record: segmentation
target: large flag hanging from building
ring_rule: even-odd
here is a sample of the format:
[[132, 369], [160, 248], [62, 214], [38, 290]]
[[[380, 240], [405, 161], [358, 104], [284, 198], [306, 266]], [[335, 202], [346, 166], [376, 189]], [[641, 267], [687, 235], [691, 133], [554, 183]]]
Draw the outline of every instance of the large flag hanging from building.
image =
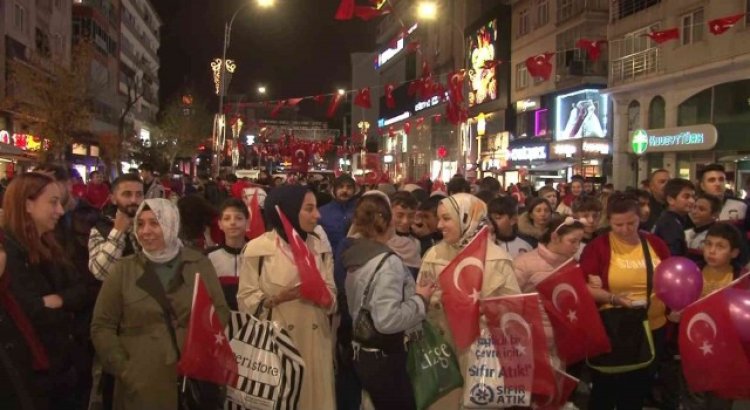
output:
[[482, 287], [488, 237], [489, 231], [485, 226], [474, 238], [443, 270], [439, 276], [439, 283], [442, 290], [442, 302], [455, 345], [460, 349], [468, 348], [479, 335], [479, 300]]
[[556, 54], [552, 52], [546, 52], [541, 54], [530, 57], [526, 59], [525, 64], [529, 73], [532, 77], [538, 77], [548, 81], [552, 73], [552, 67], [551, 58]]
[[653, 41], [658, 44], [661, 44], [670, 40], [679, 39], [680, 34], [678, 28], [671, 28], [671, 29], [652, 31], [644, 35], [648, 36]]
[[302, 297], [315, 303], [322, 306], [330, 306], [332, 299], [331, 293], [326, 285], [316, 264], [314, 256], [307, 246], [305, 242], [298, 234], [280, 208], [276, 205], [276, 210], [280, 218], [293, 255], [294, 260], [298, 270], [300, 278], [300, 292]]
[[714, 19], [708, 22], [710, 32], [715, 35], [719, 35], [722, 34], [731, 28], [738, 22], [746, 16], [745, 12], [735, 15]]
[[582, 271], [573, 258], [559, 267], [536, 287], [553, 328], [554, 334], [554, 339], [559, 357], [567, 364], [575, 363], [589, 357], [593, 357], [610, 351], [611, 347], [609, 339], [602, 323], [595, 302], [589, 292]]
[[191, 312], [187, 334], [178, 365], [179, 374], [192, 378], [222, 385], [233, 384], [238, 373], [237, 362], [224, 332], [224, 327], [216, 314], [213, 302], [201, 278], [200, 273], [196, 273]]

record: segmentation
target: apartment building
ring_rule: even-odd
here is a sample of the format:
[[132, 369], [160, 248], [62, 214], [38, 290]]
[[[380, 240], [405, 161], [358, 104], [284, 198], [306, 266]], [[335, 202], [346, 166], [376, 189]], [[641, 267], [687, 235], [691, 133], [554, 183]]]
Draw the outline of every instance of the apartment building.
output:
[[[496, 145], [499, 155], [506, 155], [502, 180], [506, 186], [526, 178], [536, 186], [542, 186], [545, 180], [550, 179], [556, 183], [565, 182], [573, 175], [582, 175], [594, 181], [603, 182], [613, 174], [610, 159], [612, 138], [609, 102], [603, 91], [607, 84], [608, 63], [606, 45], [601, 49], [602, 56], [596, 60], [590, 57], [587, 51], [578, 47], [579, 40], [584, 39], [593, 41], [606, 40], [610, 0], [518, 0], [512, 2], [511, 58], [510, 99], [514, 107], [514, 120], [508, 124], [509, 135]], [[550, 52], [551, 75], [547, 79], [530, 75], [526, 60]]]
[[122, 96], [124, 105], [138, 97], [128, 116], [128, 124], [142, 141], [150, 141], [150, 135], [152, 127], [159, 109], [159, 83], [158, 76], [159, 64], [158, 51], [160, 44], [160, 30], [162, 22], [156, 11], [149, 0], [122, 0], [122, 12], [120, 26], [121, 42], [119, 72], [119, 91]]
[[[610, 57], [608, 94], [613, 102], [615, 182], [618, 186], [635, 185], [655, 169], [666, 168], [672, 176], [694, 179], [701, 167], [712, 162], [721, 162], [727, 167], [730, 183], [737, 183], [736, 189], [750, 176], [750, 146], [747, 135], [750, 122], [750, 2], [746, 0], [613, 0], [607, 27]], [[669, 33], [670, 40], [658, 44], [647, 35], [654, 31]], [[731, 28], [721, 19], [736, 15], [736, 21]]]

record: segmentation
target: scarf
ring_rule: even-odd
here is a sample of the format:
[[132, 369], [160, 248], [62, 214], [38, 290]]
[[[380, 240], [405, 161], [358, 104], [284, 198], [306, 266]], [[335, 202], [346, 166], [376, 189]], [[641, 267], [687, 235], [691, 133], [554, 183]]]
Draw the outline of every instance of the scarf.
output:
[[299, 221], [299, 216], [305, 196], [310, 191], [308, 187], [297, 185], [283, 185], [273, 188], [265, 200], [265, 205], [263, 210], [265, 218], [281, 238], [288, 242], [284, 228], [276, 209], [277, 205], [303, 240], [307, 239], [308, 232], [302, 231]]
[[487, 225], [487, 208], [485, 203], [473, 195], [465, 193], [458, 193], [440, 201], [440, 204], [444, 206], [448, 211], [452, 218], [458, 221], [460, 232], [460, 239], [455, 243], [450, 246], [458, 249], [462, 249], [474, 238], [481, 228]]
[[[147, 259], [154, 263], [165, 263], [170, 261], [176, 257], [180, 251], [182, 244], [178, 237], [180, 225], [180, 216], [177, 207], [169, 200], [161, 198], [155, 198], [153, 199], [146, 199], [142, 202], [137, 211], [135, 216], [136, 222], [146, 206], [153, 212], [162, 230], [165, 244], [165, 248], [161, 250], [152, 252], [141, 249]], [[137, 234], [136, 228], [136, 238], [140, 244], [141, 241]]]

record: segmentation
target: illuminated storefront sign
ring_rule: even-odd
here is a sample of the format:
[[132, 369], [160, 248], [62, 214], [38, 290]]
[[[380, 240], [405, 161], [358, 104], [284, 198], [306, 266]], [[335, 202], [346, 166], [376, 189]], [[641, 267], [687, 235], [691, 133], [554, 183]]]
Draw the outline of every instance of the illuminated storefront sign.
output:
[[553, 155], [557, 157], [572, 157], [578, 153], [578, 149], [577, 144], [573, 143], [556, 143], [552, 145], [551, 150]]
[[382, 118], [378, 120], [378, 127], [380, 127], [381, 128], [392, 124], [406, 119], [410, 117], [411, 113], [408, 111], [406, 111], [394, 117], [388, 118]]
[[659, 152], [694, 151], [713, 149], [718, 140], [718, 133], [715, 127], [710, 124], [703, 124], [690, 126], [649, 130], [640, 129], [636, 130], [632, 133], [630, 138], [629, 151], [639, 155], [644, 153]]
[[480, 104], [496, 100], [498, 95], [498, 81], [496, 73], [498, 67], [493, 63], [497, 58], [497, 50], [496, 46], [498, 39], [498, 20], [495, 19], [485, 24], [475, 33], [469, 37], [468, 54], [468, 60], [471, 66], [470, 71], [468, 69], [470, 90], [468, 100], [470, 107]]
[[564, 140], [593, 137], [602, 138], [607, 137], [608, 111], [607, 96], [596, 89], [585, 89], [562, 95], [557, 96], [555, 100], [556, 119], [555, 126], [555, 140]]
[[377, 66], [376, 68], [380, 68], [403, 50], [405, 46], [405, 42], [408, 37], [408, 35], [412, 33], [417, 29], [418, 25], [414, 24], [413, 26], [409, 28], [407, 32], [407, 36], [401, 37], [394, 43], [394, 47], [386, 49], [378, 55]]
[[441, 97], [439, 96], [433, 96], [433, 97], [427, 100], [421, 101], [415, 104], [414, 109], [415, 113], [416, 112], [429, 108], [433, 107], [441, 103]]
[[515, 104], [517, 112], [524, 112], [534, 110], [540, 106], [540, 102], [539, 98], [535, 98], [531, 99], [526, 99], [518, 101]]
[[547, 159], [548, 154], [547, 149], [547, 145], [541, 145], [537, 146], [524, 146], [512, 148], [510, 150], [510, 159], [513, 161], [527, 161], [542, 160]]
[[582, 147], [584, 153], [588, 153], [604, 155], [610, 155], [610, 144], [607, 142], [592, 142], [584, 141]]
[[[0, 142], [14, 146], [23, 150], [35, 152], [42, 150], [42, 139], [31, 134], [15, 133], [12, 134], [6, 130], [0, 130]], [[49, 141], [45, 141], [45, 147], [49, 145]]]

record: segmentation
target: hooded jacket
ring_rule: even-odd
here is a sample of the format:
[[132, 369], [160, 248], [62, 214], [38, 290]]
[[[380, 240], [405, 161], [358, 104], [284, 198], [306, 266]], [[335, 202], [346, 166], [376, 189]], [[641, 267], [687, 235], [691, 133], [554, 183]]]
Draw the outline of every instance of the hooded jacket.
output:
[[541, 237], [543, 236], [545, 229], [535, 226], [531, 220], [530, 216], [528, 212], [523, 212], [525, 213], [521, 214], [518, 220], [518, 232], [525, 236], [527, 240], [532, 247], [536, 247]]

